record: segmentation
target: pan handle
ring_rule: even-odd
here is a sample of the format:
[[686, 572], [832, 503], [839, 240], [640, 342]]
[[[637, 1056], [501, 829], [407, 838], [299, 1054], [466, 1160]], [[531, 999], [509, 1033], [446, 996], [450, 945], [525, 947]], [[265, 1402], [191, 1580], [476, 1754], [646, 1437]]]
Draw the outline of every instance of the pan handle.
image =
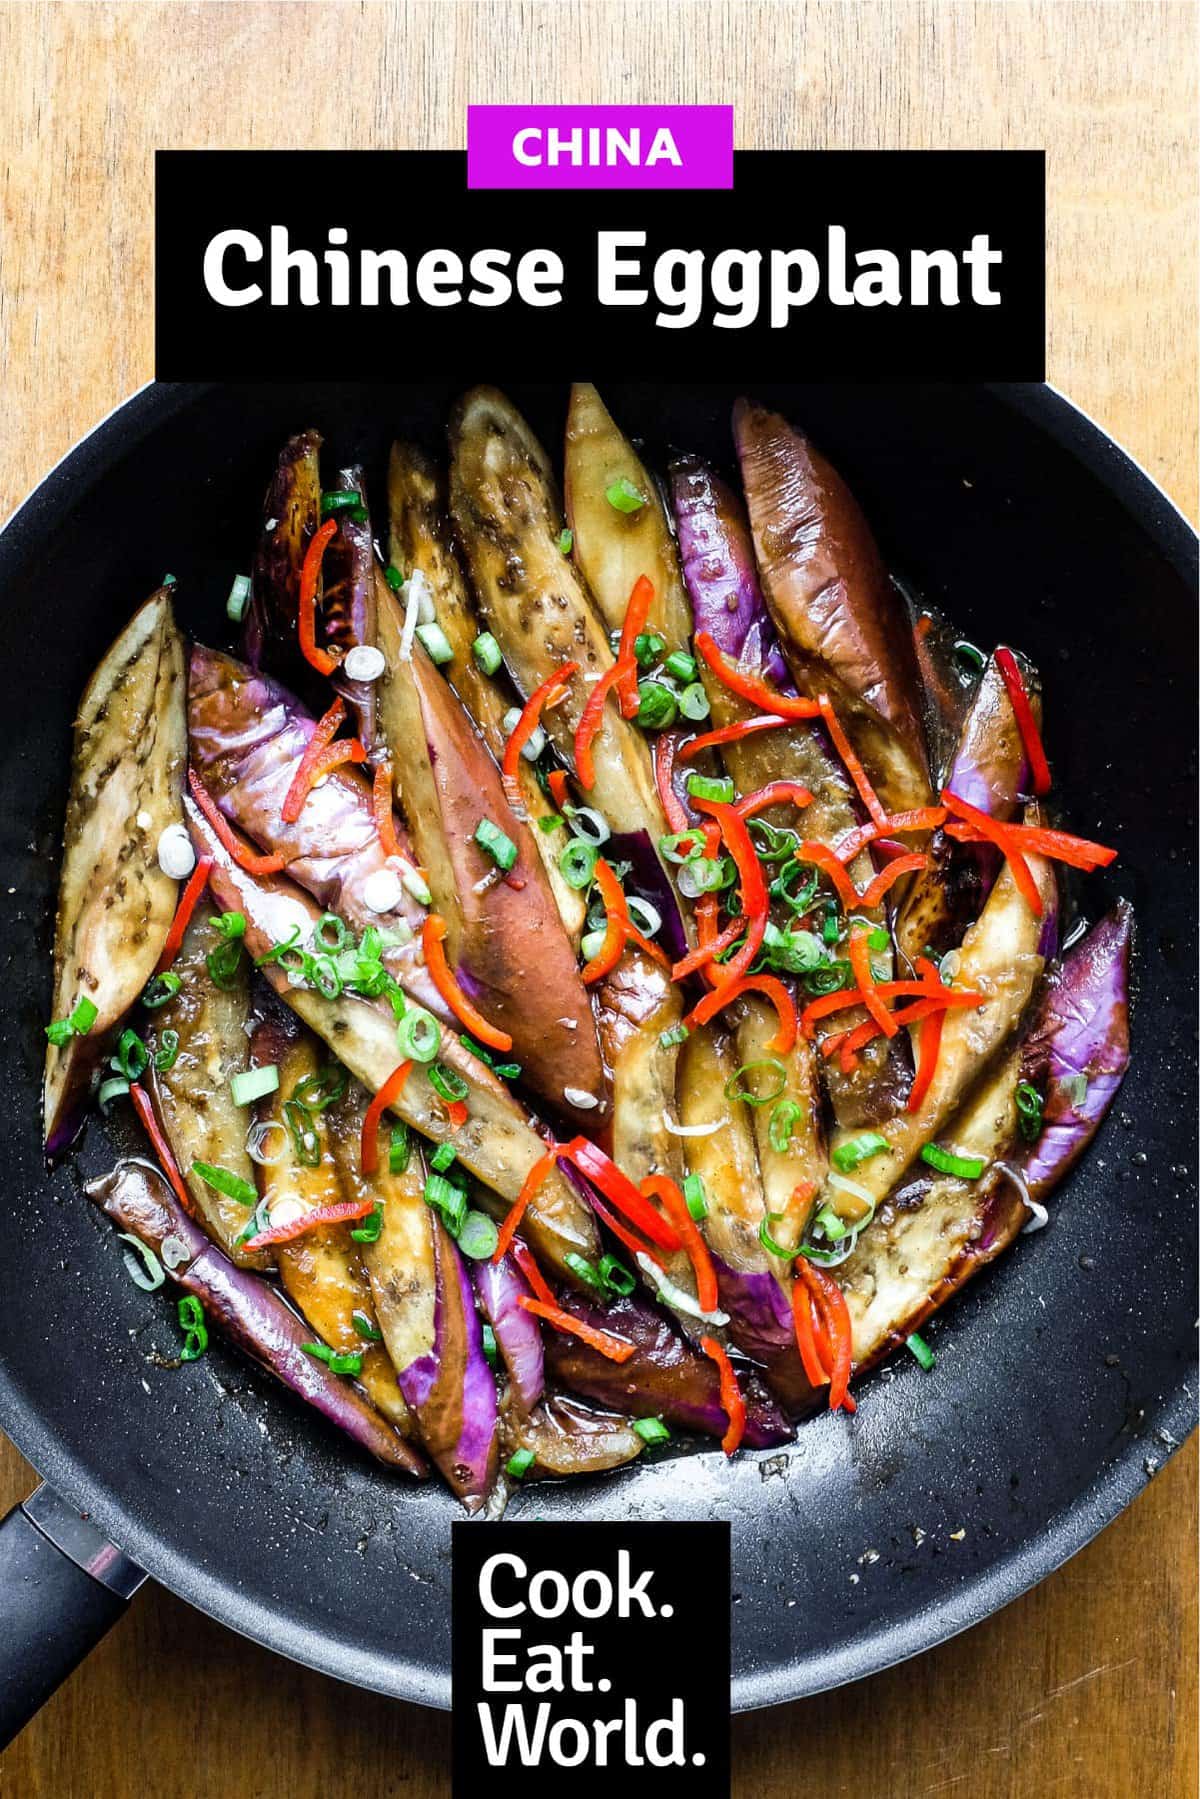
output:
[[0, 1750], [9, 1743], [125, 1611], [129, 1601], [147, 1576], [109, 1541], [95, 1527], [44, 1484], [0, 1521]]

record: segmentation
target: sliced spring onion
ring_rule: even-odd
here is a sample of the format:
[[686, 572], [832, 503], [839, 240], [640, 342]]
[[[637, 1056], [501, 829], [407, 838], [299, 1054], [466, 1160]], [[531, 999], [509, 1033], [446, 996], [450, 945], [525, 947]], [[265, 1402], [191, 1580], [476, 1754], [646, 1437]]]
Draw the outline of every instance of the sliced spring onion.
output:
[[86, 1035], [95, 1023], [98, 1013], [96, 1006], [88, 997], [84, 996], [78, 999], [70, 1015], [66, 1018], [54, 1021], [45, 1028], [45, 1034], [51, 1043], [59, 1048], [75, 1035]]
[[638, 685], [639, 702], [635, 721], [644, 728], [656, 730], [666, 729], [675, 722], [677, 715], [677, 705], [675, 693], [661, 681], [645, 680]]
[[141, 1002], [148, 1010], [157, 1010], [164, 1006], [180, 991], [182, 985], [181, 976], [168, 971], [151, 977], [141, 992]]
[[490, 1366], [495, 1368], [497, 1364], [497, 1345], [493, 1327], [485, 1321], [482, 1326], [482, 1347], [485, 1358]]
[[433, 1062], [441, 1045], [441, 1028], [437, 1020], [425, 1009], [411, 1005], [400, 1020], [397, 1030], [397, 1040], [402, 1057], [421, 1063]]
[[245, 1146], [250, 1159], [260, 1166], [270, 1167], [278, 1164], [286, 1153], [289, 1139], [286, 1127], [277, 1120], [260, 1120], [253, 1125], [247, 1134]]
[[936, 1359], [934, 1352], [920, 1335], [914, 1332], [906, 1340], [907, 1345], [922, 1369], [928, 1372], [934, 1367]]
[[799, 1102], [786, 1098], [778, 1101], [773, 1107], [768, 1124], [768, 1139], [771, 1149], [778, 1154], [785, 1154], [789, 1150], [794, 1129], [804, 1116], [804, 1106]]
[[638, 1418], [633, 1422], [632, 1429], [648, 1446], [654, 1446], [670, 1440], [671, 1434], [670, 1430], [661, 1419], [654, 1417]]
[[237, 1072], [230, 1080], [230, 1093], [235, 1105], [245, 1106], [279, 1089], [279, 1072], [277, 1064]]
[[921, 1151], [922, 1160], [941, 1173], [963, 1179], [976, 1180], [982, 1175], [987, 1165], [986, 1160], [981, 1158], [959, 1156], [934, 1144], [926, 1144]]
[[[334, 955], [346, 948], [351, 935], [344, 921], [337, 915], [331, 912], [324, 912], [313, 929], [312, 941], [318, 951]], [[367, 929], [374, 930], [375, 926]]]
[[693, 773], [687, 777], [687, 791], [692, 798], [728, 804], [733, 802], [735, 795], [734, 783], [731, 777], [711, 777]]
[[689, 1027], [681, 1023], [660, 1034], [660, 1045], [665, 1048], [673, 1047], [685, 1041], [690, 1034]]
[[458, 1246], [461, 1252], [470, 1259], [483, 1261], [489, 1259], [495, 1252], [498, 1242], [498, 1230], [494, 1221], [484, 1213], [469, 1209], [458, 1235]]
[[834, 1167], [842, 1173], [848, 1173], [864, 1162], [889, 1149], [888, 1140], [878, 1132], [864, 1132], [834, 1147], [830, 1157]]
[[121, 1033], [114, 1062], [114, 1070], [118, 1072], [128, 1081], [137, 1081], [145, 1071], [150, 1061], [149, 1051], [140, 1036], [130, 1028]]
[[[744, 1063], [727, 1082], [724, 1089], [725, 1097], [730, 1100], [741, 1100], [753, 1107], [760, 1107], [779, 1099], [785, 1091], [787, 1077], [785, 1065], [777, 1058], [769, 1057]], [[745, 1084], [743, 1077], [753, 1074], [759, 1070], [767, 1070], [778, 1083], [769, 1092], [758, 1094]]]
[[502, 654], [497, 639], [488, 631], [477, 636], [472, 645], [472, 654], [477, 665], [487, 675], [494, 675], [500, 668], [502, 661]]
[[538, 829], [544, 833], [548, 833], [561, 827], [564, 821], [557, 813], [547, 813], [537, 819]]
[[411, 1155], [411, 1139], [407, 1124], [400, 1122], [392, 1125], [389, 1144], [388, 1161], [389, 1174], [400, 1175], [407, 1169]]
[[394, 591], [398, 591], [404, 584], [404, 578], [402, 573], [393, 563], [388, 563], [385, 568], [385, 578], [390, 588]]
[[322, 1362], [334, 1373], [357, 1377], [362, 1373], [363, 1357], [362, 1352], [339, 1353], [331, 1349], [328, 1345], [319, 1342], [304, 1343], [300, 1347], [315, 1360]]
[[164, 1238], [160, 1246], [161, 1259], [165, 1268], [173, 1271], [191, 1260], [191, 1252], [186, 1242], [176, 1234], [171, 1233]]
[[300, 924], [295, 924], [288, 938], [277, 942], [261, 956], [255, 959], [254, 967], [259, 968], [281, 962], [288, 953], [296, 948], [301, 932]]
[[622, 476], [605, 488], [605, 498], [614, 509], [626, 514], [632, 514], [642, 509], [647, 503], [646, 499], [628, 477]]
[[1072, 1109], [1078, 1111], [1086, 1100], [1089, 1084], [1087, 1073], [1080, 1072], [1065, 1077], [1058, 1083], [1060, 1093], [1065, 1097]]
[[828, 1178], [828, 1185], [835, 1191], [844, 1192], [873, 1210], [875, 1202], [872, 1194], [867, 1188], [838, 1173], [831, 1173]]
[[628, 1268], [614, 1256], [606, 1254], [601, 1259], [598, 1265], [598, 1272], [607, 1290], [622, 1296], [627, 1296], [635, 1290], [636, 1278]]
[[206, 965], [210, 977], [215, 985], [223, 991], [231, 991], [237, 983], [243, 947], [239, 939], [231, 938], [222, 941], [220, 945], [206, 956]]
[[684, 687], [678, 698], [678, 708], [681, 715], [691, 722], [701, 722], [710, 715], [710, 704], [706, 690], [700, 682], [694, 681]]
[[115, 1100], [129, 1094], [131, 1082], [120, 1076], [114, 1076], [100, 1083], [97, 1093], [97, 1102], [102, 1114], [106, 1115]]
[[185, 1362], [197, 1360], [205, 1353], [208, 1345], [208, 1334], [202, 1305], [196, 1295], [188, 1294], [178, 1299], [177, 1316], [180, 1327], [186, 1334], [185, 1344], [181, 1352], [180, 1359]]
[[683, 651], [675, 651], [666, 658], [664, 665], [666, 672], [682, 685], [686, 686], [695, 682], [697, 677], [697, 663], [691, 655]]
[[[540, 724], [535, 727], [522, 747], [520, 754], [527, 762], [536, 763], [545, 748], [547, 740], [546, 733]], [[508, 709], [503, 718], [503, 728], [507, 736], [512, 734], [522, 717], [522, 708], [514, 706]]]
[[363, 1243], [373, 1243], [378, 1241], [382, 1229], [383, 1217], [383, 1208], [379, 1204], [371, 1213], [366, 1215], [356, 1227], [352, 1229], [350, 1235], [353, 1240]]
[[674, 1283], [648, 1255], [640, 1252], [636, 1258], [643, 1272], [656, 1290], [659, 1298], [672, 1308], [707, 1323], [722, 1326], [729, 1322], [728, 1314], [720, 1311], [705, 1312], [701, 1310], [696, 1299]]
[[665, 648], [665, 640], [656, 633], [641, 633], [634, 640], [634, 656], [640, 667], [649, 668], [658, 658]]
[[453, 649], [445, 633], [440, 625], [434, 622], [427, 624], [421, 624], [416, 627], [415, 635], [432, 661], [439, 666], [447, 664], [453, 660]]
[[731, 885], [736, 875], [735, 865], [730, 857], [722, 855], [715, 858], [700, 857], [686, 862], [680, 869], [678, 879], [679, 890], [686, 898], [696, 898], [705, 893], [719, 891]]
[[145, 1292], [153, 1292], [162, 1286], [166, 1278], [162, 1264], [154, 1251], [133, 1234], [119, 1231], [118, 1239], [132, 1247], [121, 1252], [125, 1267], [135, 1285]]
[[570, 555], [573, 547], [573, 532], [569, 527], [565, 527], [560, 533], [557, 542], [558, 550], [565, 557]]
[[230, 911], [213, 916], [210, 922], [212, 927], [226, 941], [243, 938], [246, 930], [246, 917], [241, 911]]
[[423, 1193], [424, 1203], [438, 1213], [450, 1234], [457, 1238], [465, 1222], [468, 1206], [466, 1193], [443, 1175], [433, 1173], [427, 1177]]
[[610, 827], [600, 812], [593, 807], [568, 805], [564, 809], [572, 834], [597, 848], [603, 846], [611, 837]]
[[784, 1213], [767, 1211], [759, 1227], [759, 1240], [770, 1253], [779, 1259], [789, 1261], [793, 1260], [796, 1252], [777, 1243], [771, 1234], [770, 1226], [784, 1217]]
[[663, 836], [659, 840], [659, 849], [664, 858], [676, 866], [693, 862], [703, 855], [704, 843], [702, 833], [698, 830], [686, 830], [681, 832]]
[[506, 1471], [509, 1476], [517, 1481], [523, 1479], [535, 1462], [535, 1455], [533, 1451], [527, 1448], [521, 1448], [512, 1455], [506, 1466]]
[[222, 1167], [209, 1164], [195, 1159], [191, 1166], [191, 1173], [221, 1195], [243, 1205], [252, 1206], [256, 1204], [258, 1196], [252, 1184]]
[[304, 1077], [293, 1090], [292, 1099], [313, 1113], [322, 1113], [331, 1105], [342, 1099], [347, 1091], [348, 1077], [346, 1070], [339, 1064], [331, 1062], [313, 1074]]
[[382, 1333], [372, 1321], [368, 1315], [360, 1310], [354, 1310], [351, 1316], [352, 1325], [359, 1336], [367, 1342], [377, 1342], [382, 1341]]
[[446, 1173], [455, 1162], [458, 1154], [452, 1144], [442, 1143], [435, 1148], [429, 1164], [435, 1172]]
[[581, 939], [580, 948], [581, 954], [585, 962], [593, 960], [599, 953], [607, 937], [607, 931], [603, 929], [597, 929], [585, 933]]
[[568, 1252], [564, 1258], [565, 1265], [571, 1269], [585, 1285], [601, 1295], [607, 1295], [607, 1285], [597, 1266], [575, 1252]]
[[296, 1160], [303, 1166], [314, 1168], [319, 1166], [321, 1158], [321, 1141], [313, 1116], [305, 1105], [293, 1098], [283, 1106], [283, 1118], [291, 1139]]
[[517, 847], [513, 840], [491, 820], [485, 817], [479, 821], [474, 834], [474, 840], [491, 858], [499, 869], [507, 872], [515, 865], [518, 855]]
[[430, 1084], [441, 1099], [448, 1103], [454, 1103], [466, 1099], [470, 1091], [469, 1083], [459, 1074], [440, 1062], [434, 1062], [430, 1068], [428, 1076]]
[[155, 1070], [165, 1073], [173, 1067], [178, 1057], [180, 1048], [180, 1037], [178, 1031], [171, 1029], [166, 1029], [159, 1034], [159, 1046], [153, 1058]]
[[709, 1207], [703, 1179], [698, 1173], [690, 1173], [684, 1177], [682, 1192], [690, 1215], [697, 1222], [702, 1222], [709, 1214]]
[[558, 867], [568, 885], [579, 892], [585, 890], [592, 882], [598, 857], [598, 849], [581, 837], [574, 837], [565, 846], [559, 857]]
[[982, 670], [985, 665], [986, 658], [983, 652], [975, 645], [967, 640], [957, 640], [952, 647], [956, 655], [974, 669]]
[[1038, 1088], [1029, 1082], [1020, 1082], [1016, 1088], [1015, 1097], [1020, 1134], [1028, 1142], [1036, 1141], [1043, 1127], [1044, 1100]]
[[430, 888], [424, 878], [414, 866], [405, 859], [400, 858], [400, 875], [402, 886], [419, 905], [429, 907], [432, 897]]
[[321, 513], [327, 515], [342, 511], [351, 511], [363, 507], [363, 498], [361, 493], [355, 490], [330, 490], [322, 493], [320, 497]]
[[627, 901], [627, 907], [630, 918], [637, 929], [646, 937], [653, 937], [661, 930], [663, 921], [661, 914], [655, 906], [648, 901], [636, 895], [629, 895]]
[[819, 1227], [824, 1238], [833, 1243], [841, 1242], [850, 1232], [850, 1228], [829, 1205], [824, 1205], [817, 1211], [813, 1224]]

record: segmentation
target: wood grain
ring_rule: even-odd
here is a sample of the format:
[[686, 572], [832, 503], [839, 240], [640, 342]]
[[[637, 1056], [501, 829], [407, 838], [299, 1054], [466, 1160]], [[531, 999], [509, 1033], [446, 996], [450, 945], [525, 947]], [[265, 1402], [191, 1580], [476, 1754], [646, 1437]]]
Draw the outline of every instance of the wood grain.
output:
[[[5, 393], [0, 415], [0, 509], [7, 511], [96, 420], [151, 376], [151, 156], [155, 146], [431, 146], [461, 143], [468, 100], [734, 100], [742, 146], [1045, 146], [1049, 158], [1049, 377], [1119, 438], [1190, 515], [1196, 508], [1195, 10], [1191, 4], [704, 4], [663, 0], [383, 5], [323, 4], [0, 5], [0, 345]], [[853, 1689], [735, 1723], [735, 1791], [741, 1799], [786, 1799], [803, 1789], [884, 1799], [948, 1792], [970, 1799], [1123, 1799], [1132, 1792], [1173, 1799], [1195, 1792], [1195, 1445], [1190, 1445], [1106, 1534], [1032, 1594], [941, 1650]], [[120, 1627], [0, 1761], [0, 1793], [33, 1799], [173, 1799], [182, 1794], [256, 1799], [439, 1799], [449, 1791], [447, 1720], [348, 1690], [278, 1661], [155, 1591], [141, 1597]], [[0, 1503], [13, 1503], [34, 1480], [15, 1452], [0, 1442]]]

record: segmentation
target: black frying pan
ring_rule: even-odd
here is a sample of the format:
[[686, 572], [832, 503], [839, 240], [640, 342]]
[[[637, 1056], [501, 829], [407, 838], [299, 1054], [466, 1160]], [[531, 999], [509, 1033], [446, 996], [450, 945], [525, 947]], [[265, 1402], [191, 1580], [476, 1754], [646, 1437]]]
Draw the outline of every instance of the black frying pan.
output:
[[[1087, 890], [1091, 906], [1127, 892], [1139, 916], [1131, 1073], [1095, 1147], [1053, 1201], [1051, 1228], [1022, 1241], [934, 1323], [935, 1372], [904, 1359], [861, 1385], [857, 1419], [822, 1416], [783, 1453], [725, 1458], [711, 1449], [588, 1484], [539, 1488], [517, 1499], [516, 1517], [733, 1518], [733, 1706], [766, 1706], [853, 1679], [929, 1647], [1002, 1605], [1061, 1563], [1125, 1506], [1193, 1424], [1195, 1088], [1193, 1083], [1195, 538], [1167, 500], [1098, 429], [1045, 388], [757, 386], [755, 392], [801, 421], [850, 479], [896, 570], [979, 642], [1021, 644], [1044, 669], [1049, 745], [1073, 828], [1120, 846], [1117, 867]], [[305, 386], [148, 389], [124, 406], [58, 467], [0, 536], [7, 651], [0, 666], [6, 1127], [7, 1216], [0, 1267], [0, 1423], [68, 1505], [43, 1495], [37, 1524], [18, 1510], [0, 1530], [0, 1679], [10, 1732], [119, 1610], [136, 1572], [103, 1539], [190, 1602], [284, 1654], [365, 1686], [435, 1706], [449, 1699], [449, 1495], [386, 1475], [219, 1343], [191, 1368], [167, 1371], [154, 1359], [177, 1348], [172, 1307], [128, 1282], [110, 1226], [80, 1193], [80, 1175], [104, 1169], [112, 1154], [94, 1123], [78, 1159], [47, 1176], [38, 1134], [41, 1049], [72, 707], [105, 644], [166, 570], [177, 574], [184, 623], [222, 638], [230, 575], [248, 565], [261, 495], [280, 439], [307, 423], [325, 432], [332, 462], [363, 461], [380, 489], [388, 441], [397, 430], [438, 443], [452, 392], [443, 386]], [[728, 463], [730, 390], [609, 386], [605, 398], [654, 461], [682, 445]], [[563, 386], [511, 390], [551, 448], [562, 436]], [[54, 1550], [75, 1509], [87, 1511], [91, 1535]]]

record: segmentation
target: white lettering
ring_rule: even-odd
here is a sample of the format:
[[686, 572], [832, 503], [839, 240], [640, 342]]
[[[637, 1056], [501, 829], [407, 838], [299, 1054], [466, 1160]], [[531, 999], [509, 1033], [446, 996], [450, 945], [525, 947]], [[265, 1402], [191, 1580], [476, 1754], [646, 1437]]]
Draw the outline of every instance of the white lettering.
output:
[[203, 262], [203, 277], [206, 290], [211, 298], [224, 307], [238, 307], [253, 303], [262, 297], [262, 287], [256, 283], [239, 288], [231, 287], [226, 279], [224, 266], [227, 253], [233, 250], [239, 250], [247, 262], [260, 262], [263, 257], [263, 246], [261, 240], [249, 231], [231, 229], [219, 233], [211, 239], [206, 247]]

